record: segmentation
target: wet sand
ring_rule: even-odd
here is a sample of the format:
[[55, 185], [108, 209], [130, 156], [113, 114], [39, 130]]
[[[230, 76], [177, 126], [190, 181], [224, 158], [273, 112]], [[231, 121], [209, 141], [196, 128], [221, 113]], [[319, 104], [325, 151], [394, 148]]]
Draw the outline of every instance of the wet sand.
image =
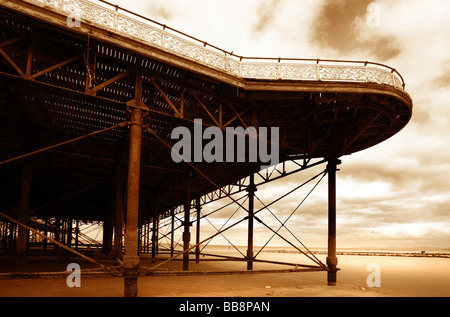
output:
[[[342, 255], [338, 257], [339, 262], [338, 283], [334, 286], [327, 285], [327, 272], [255, 273], [211, 274], [187, 276], [140, 276], [138, 282], [138, 297], [145, 297], [312, 297], [450, 297], [450, 258], [403, 257], [393, 256]], [[66, 283], [67, 274], [56, 277], [34, 278], [9, 278], [4, 276], [0, 278], [0, 297], [123, 297], [123, 278], [105, 276], [81, 275], [81, 287], [68, 287]], [[190, 270], [202, 272], [226, 270], [245, 271], [246, 262], [216, 261], [205, 261], [200, 263], [190, 262]], [[299, 260], [299, 254], [269, 253], [261, 253], [260, 258], [286, 262], [307, 263]], [[379, 264], [380, 271], [380, 287], [371, 287], [367, 286], [367, 278], [371, 272], [367, 271], [367, 266], [371, 263]], [[254, 263], [254, 270], [292, 269], [294, 267], [260, 263]], [[165, 270], [181, 270], [181, 261], [172, 261], [161, 267]], [[141, 261], [141, 267], [150, 267], [154, 265], [150, 259], [144, 257]], [[65, 267], [68, 263], [78, 261], [72, 258], [66, 262], [53, 262], [54, 266]], [[325, 255], [317, 255], [321, 261], [325, 261]], [[83, 269], [85, 264], [79, 264]]]

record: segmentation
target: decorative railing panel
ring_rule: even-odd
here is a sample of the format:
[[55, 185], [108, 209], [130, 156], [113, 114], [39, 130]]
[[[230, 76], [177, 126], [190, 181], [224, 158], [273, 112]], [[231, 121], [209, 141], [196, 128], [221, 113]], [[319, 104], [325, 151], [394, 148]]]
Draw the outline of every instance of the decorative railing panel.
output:
[[364, 82], [386, 84], [399, 89], [404, 89], [405, 85], [402, 77], [396, 70], [388, 66], [376, 63], [356, 61], [318, 60], [310, 59], [258, 58], [249, 58], [230, 53], [152, 20], [131, 12], [102, 0], [98, 0], [102, 5], [94, 3], [89, 0], [23, 0], [58, 12], [67, 15], [68, 19], [77, 20], [93, 24], [142, 41], [150, 45], [184, 57], [240, 78], [286, 80], [349, 82]]

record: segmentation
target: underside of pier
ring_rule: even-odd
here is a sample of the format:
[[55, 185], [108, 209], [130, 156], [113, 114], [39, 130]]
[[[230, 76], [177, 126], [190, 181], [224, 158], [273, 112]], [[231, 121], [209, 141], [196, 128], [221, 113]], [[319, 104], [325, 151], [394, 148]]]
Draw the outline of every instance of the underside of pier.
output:
[[[64, 15], [25, 1], [8, 1], [0, 6], [0, 175], [0, 248], [3, 256], [13, 255], [17, 260], [17, 271], [24, 270], [26, 258], [37, 252], [75, 252], [82, 255], [84, 250], [97, 248], [122, 264], [115, 272], [125, 276], [125, 296], [135, 296], [139, 269], [139, 255], [150, 253], [158, 265], [183, 255], [183, 270], [189, 270], [189, 253], [200, 254], [200, 246], [238, 223], [248, 223], [248, 231], [243, 234], [249, 248], [242, 258], [250, 271], [256, 259], [253, 249], [253, 220], [266, 223], [256, 215], [261, 210], [254, 207], [255, 192], [258, 187], [287, 176], [323, 164], [323, 170], [314, 177], [315, 181], [328, 175], [329, 251], [326, 265], [309, 256], [316, 264], [304, 268], [328, 271], [330, 285], [336, 282], [337, 261], [335, 251], [336, 171], [342, 157], [375, 145], [390, 138], [404, 127], [411, 117], [412, 101], [404, 90], [391, 85], [365, 81], [361, 82], [268, 79], [236, 77], [192, 60], [83, 21], [80, 27], [67, 27]], [[236, 161], [241, 148], [223, 146], [224, 157], [231, 152], [230, 160], [176, 162], [172, 148], [178, 141], [171, 135], [176, 127], [186, 127], [202, 150], [211, 141], [202, 135], [209, 127], [225, 133], [229, 129], [267, 128], [267, 139], [258, 134], [259, 149], [265, 139], [267, 150], [278, 148], [277, 165], [261, 169], [267, 162], [262, 159], [251, 160], [251, 148], [245, 147], [245, 161]], [[245, 216], [226, 225], [211, 237], [200, 237], [200, 219], [206, 218], [201, 206], [224, 199], [245, 211]], [[101, 238], [88, 233], [92, 225], [102, 228]], [[183, 243], [178, 248], [173, 233], [182, 230]], [[189, 233], [193, 222], [198, 230], [194, 239]], [[306, 250], [281, 237], [301, 253]], [[245, 204], [236, 198], [240, 192], [247, 198]], [[162, 263], [155, 260], [165, 251]], [[272, 135], [278, 131], [276, 142]]]

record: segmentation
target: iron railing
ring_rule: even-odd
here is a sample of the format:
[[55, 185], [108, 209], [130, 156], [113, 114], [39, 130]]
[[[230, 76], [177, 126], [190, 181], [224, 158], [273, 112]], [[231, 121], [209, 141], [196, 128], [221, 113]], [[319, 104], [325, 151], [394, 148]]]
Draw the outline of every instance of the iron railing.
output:
[[58, 12], [67, 15], [69, 22], [77, 21], [91, 23], [129, 37], [143, 41], [147, 44], [222, 71], [240, 78], [276, 80], [325, 81], [340, 82], [361, 82], [385, 84], [401, 89], [405, 89], [405, 83], [401, 75], [393, 68], [383, 64], [365, 61], [336, 60], [324, 59], [246, 57], [229, 52], [158, 22], [103, 0], [98, 0], [97, 4], [89, 0], [23, 0]]

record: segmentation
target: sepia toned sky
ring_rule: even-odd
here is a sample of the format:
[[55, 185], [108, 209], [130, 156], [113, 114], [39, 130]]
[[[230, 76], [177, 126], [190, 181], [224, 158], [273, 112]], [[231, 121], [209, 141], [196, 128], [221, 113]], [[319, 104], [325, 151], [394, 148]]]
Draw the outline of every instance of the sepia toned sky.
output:
[[[399, 133], [383, 143], [361, 152], [345, 157], [338, 173], [337, 206], [337, 248], [353, 247], [398, 248], [421, 250], [429, 248], [450, 248], [450, 20], [450, 0], [262, 0], [230, 0], [226, 1], [212, 0], [115, 0], [115, 3], [239, 55], [269, 57], [290, 57], [365, 60], [387, 64], [397, 69], [405, 79], [407, 91], [413, 99], [413, 116], [411, 122]], [[326, 246], [327, 224], [326, 179], [324, 179], [287, 223], [287, 227], [307, 246]], [[312, 171], [305, 172], [259, 188], [257, 196], [266, 204], [325, 168], [320, 167]], [[308, 192], [310, 188], [295, 194], [270, 207], [271, 211], [282, 221], [289, 216]], [[230, 232], [229, 239], [238, 244], [245, 244], [246, 230], [245, 224]], [[255, 222], [255, 244], [264, 244], [272, 234]], [[223, 216], [216, 215], [210, 219], [219, 227], [234, 211], [236, 206], [225, 211]], [[269, 213], [260, 212], [261, 218], [277, 230], [280, 223]], [[283, 231], [288, 239], [298, 244], [289, 232]], [[215, 231], [211, 229], [201, 233], [203, 237]], [[205, 221], [205, 229], [210, 224]], [[260, 207], [258, 200], [255, 207]]]

